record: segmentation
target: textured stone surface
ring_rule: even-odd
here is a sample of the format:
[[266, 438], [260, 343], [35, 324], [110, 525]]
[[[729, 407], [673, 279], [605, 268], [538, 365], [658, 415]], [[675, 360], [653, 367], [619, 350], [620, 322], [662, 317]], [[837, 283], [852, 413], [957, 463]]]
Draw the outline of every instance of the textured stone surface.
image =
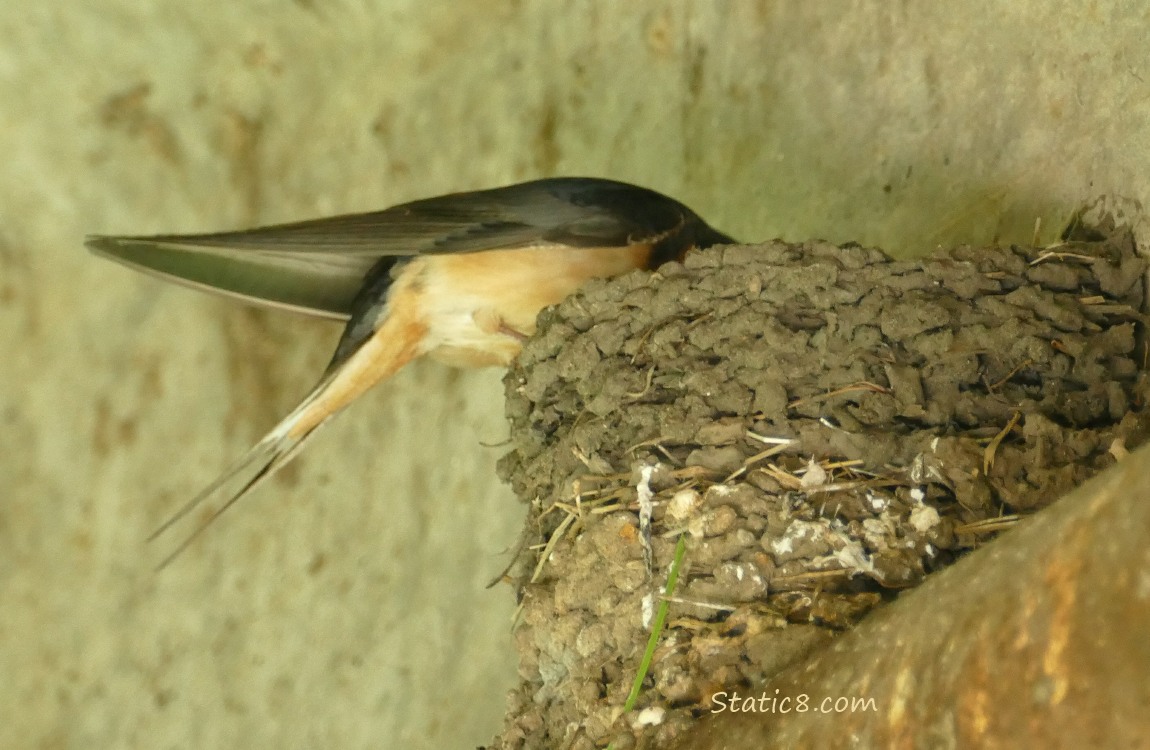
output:
[[810, 660], [784, 672], [757, 690], [727, 695], [721, 711], [707, 716], [674, 747], [678, 750], [718, 750], [735, 747], [778, 747], [799, 748], [904, 746], [1010, 748], [1140, 747], [1150, 732], [1148, 668], [1150, 653], [1144, 626], [1150, 616], [1150, 587], [1136, 583], [1150, 580], [1150, 510], [1146, 447], [1059, 501], [1024, 526], [969, 556], [880, 612]]
[[[713, 707], [716, 692], [757, 689], [786, 666], [979, 543], [999, 517], [1041, 510], [1150, 436], [1137, 332], [1143, 325], [1145, 263], [1126, 228], [1101, 241], [1065, 242], [1053, 248], [956, 248], [919, 261], [893, 261], [877, 250], [817, 243], [719, 247], [688, 255], [683, 263], [590, 285], [549, 311], [506, 377], [513, 448], [499, 465], [522, 499], [533, 504], [522, 584], [523, 614], [518, 635], [523, 700], [514, 708], [499, 747], [596, 746], [628, 734], [637, 717], [622, 710], [648, 636], [642, 614], [660, 594], [677, 536], [688, 535], [686, 565], [639, 707], [666, 711], [662, 722], [636, 733], [660, 746]], [[651, 502], [650, 557], [659, 564], [647, 573], [642, 514]]]

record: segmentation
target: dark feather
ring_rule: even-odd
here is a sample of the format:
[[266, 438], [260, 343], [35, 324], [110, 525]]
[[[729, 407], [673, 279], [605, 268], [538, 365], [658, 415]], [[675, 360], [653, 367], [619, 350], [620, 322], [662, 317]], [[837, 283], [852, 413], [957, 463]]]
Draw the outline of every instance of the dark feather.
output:
[[447, 195], [404, 204], [376, 212], [340, 216], [224, 233], [135, 237], [91, 236], [86, 245], [97, 254], [171, 281], [260, 304], [334, 319], [346, 319], [368, 272], [385, 256], [475, 252], [552, 244], [586, 247], [621, 247], [676, 233], [676, 245], [709, 244], [731, 240], [709, 227], [687, 207], [659, 193], [624, 183], [594, 178], [552, 178], [487, 190]]

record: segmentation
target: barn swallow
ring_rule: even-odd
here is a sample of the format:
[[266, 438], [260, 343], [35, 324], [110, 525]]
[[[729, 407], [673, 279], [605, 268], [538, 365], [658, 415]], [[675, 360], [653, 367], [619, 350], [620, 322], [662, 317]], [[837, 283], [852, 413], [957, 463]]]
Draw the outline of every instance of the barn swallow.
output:
[[554, 178], [415, 201], [378, 211], [224, 233], [146, 236], [90, 236], [85, 243], [95, 254], [167, 280], [266, 306], [347, 322], [329, 365], [302, 402], [241, 458], [182, 507], [152, 534], [153, 540], [234, 479], [248, 477], [159, 567], [166, 565], [195, 539], [212, 521], [288, 462], [320, 426], [373, 386], [422, 354], [459, 366], [508, 365], [534, 330], [540, 309], [559, 302], [590, 279], [612, 277], [637, 268], [654, 269], [694, 248], [734, 242], [684, 205], [657, 192], [621, 182], [592, 178]]

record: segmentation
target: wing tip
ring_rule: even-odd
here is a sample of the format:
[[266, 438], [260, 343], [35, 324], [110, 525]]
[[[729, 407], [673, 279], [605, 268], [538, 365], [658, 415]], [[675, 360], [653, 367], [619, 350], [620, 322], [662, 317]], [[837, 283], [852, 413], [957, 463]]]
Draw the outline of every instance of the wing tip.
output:
[[108, 235], [94, 234], [87, 234], [84, 238], [84, 246], [91, 252], [98, 254], [109, 254], [114, 248], [118, 247], [120, 238]]
[[141, 238], [134, 237], [96, 234], [87, 234], [84, 239], [84, 244], [87, 250], [97, 256], [122, 262], [129, 261], [128, 255], [133, 246], [138, 247], [147, 243]]

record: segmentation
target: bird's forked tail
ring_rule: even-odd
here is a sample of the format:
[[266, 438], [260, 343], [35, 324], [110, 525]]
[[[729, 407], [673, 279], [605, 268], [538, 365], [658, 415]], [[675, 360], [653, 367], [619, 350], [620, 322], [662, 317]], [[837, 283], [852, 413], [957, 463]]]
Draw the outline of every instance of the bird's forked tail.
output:
[[228, 494], [224, 502], [202, 520], [156, 568], [161, 569], [178, 557], [199, 535], [230, 507], [273, 475], [294, 457], [319, 427], [359, 396], [420, 354], [420, 344], [426, 332], [421, 322], [416, 320], [405, 321], [390, 317], [342, 361], [333, 361], [319, 382], [296, 408], [239, 459], [171, 516], [149, 536], [148, 541], [155, 540], [184, 519], [227, 484], [244, 476], [249, 476], [238, 489]]

